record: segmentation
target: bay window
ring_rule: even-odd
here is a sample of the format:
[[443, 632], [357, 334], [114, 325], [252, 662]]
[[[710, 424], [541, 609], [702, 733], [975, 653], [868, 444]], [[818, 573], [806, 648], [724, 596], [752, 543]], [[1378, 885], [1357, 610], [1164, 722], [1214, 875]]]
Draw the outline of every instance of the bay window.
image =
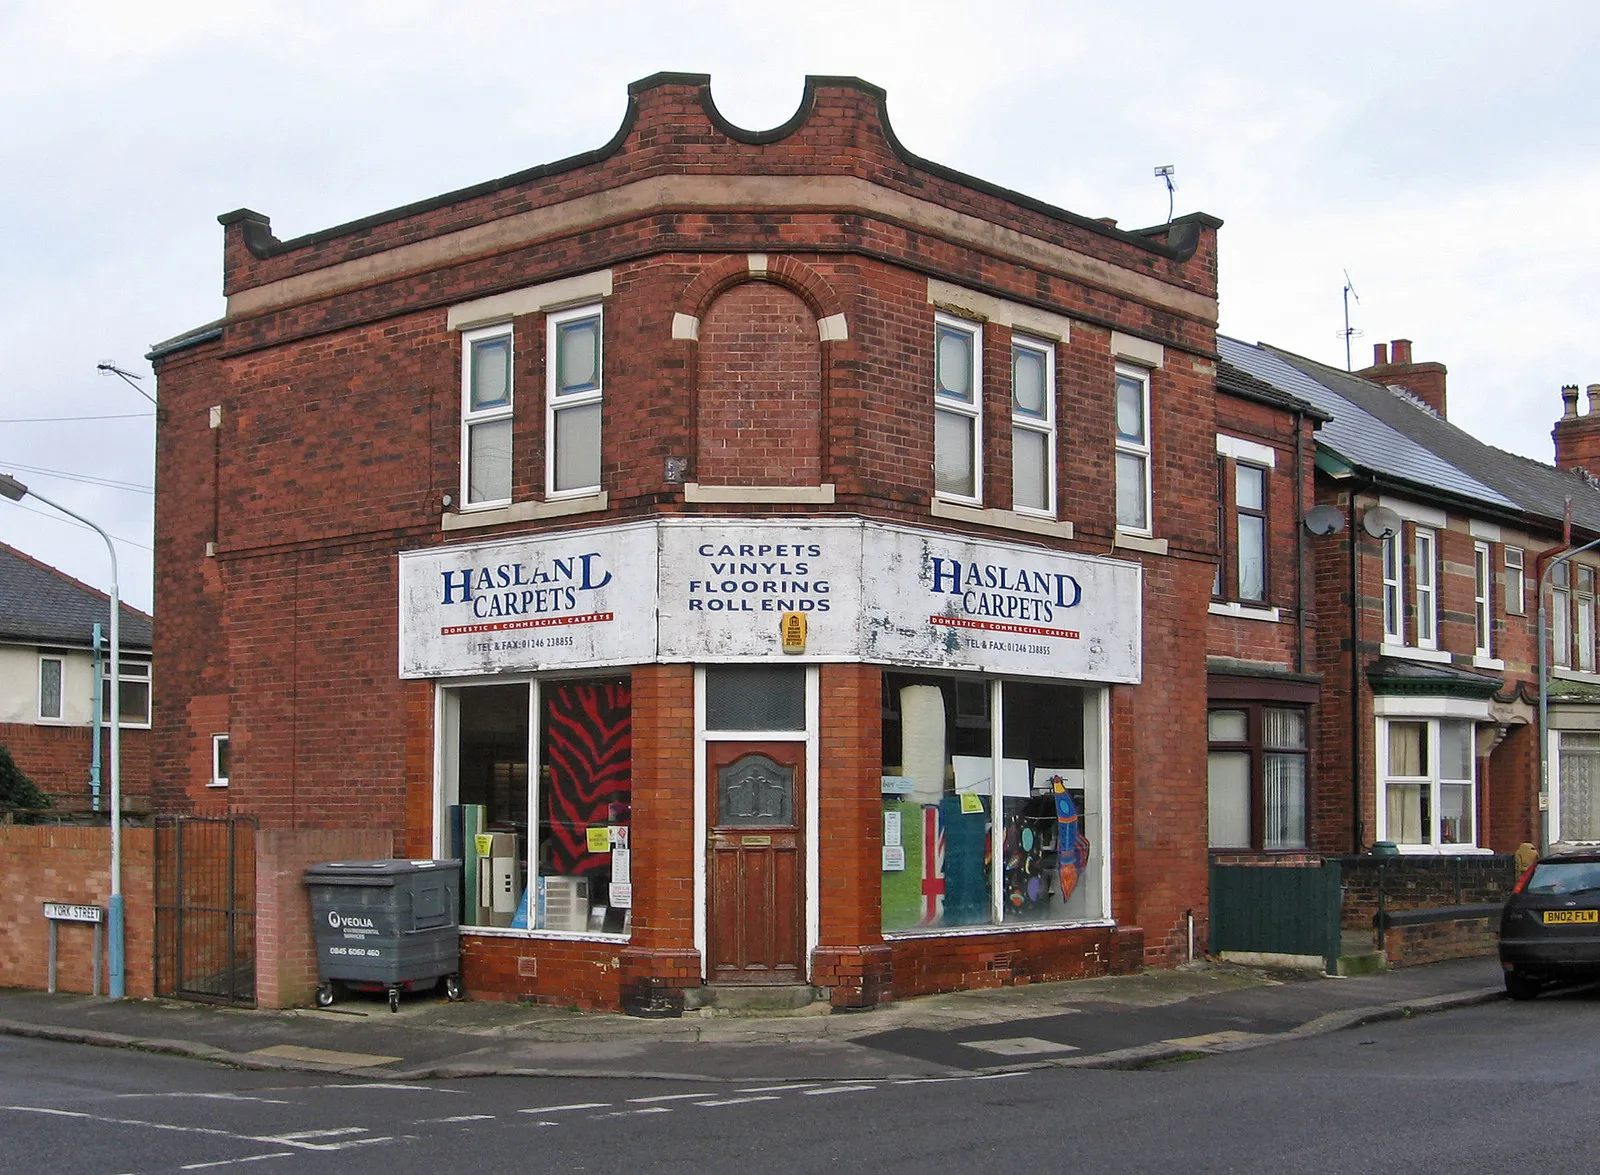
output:
[[1380, 719], [1380, 783], [1378, 813], [1378, 838], [1404, 846], [1438, 847], [1476, 843], [1474, 722], [1468, 720], [1432, 718], [1401, 719]]
[[1307, 770], [1307, 712], [1302, 708], [1240, 702], [1208, 712], [1208, 842], [1212, 849], [1279, 851], [1306, 848]]

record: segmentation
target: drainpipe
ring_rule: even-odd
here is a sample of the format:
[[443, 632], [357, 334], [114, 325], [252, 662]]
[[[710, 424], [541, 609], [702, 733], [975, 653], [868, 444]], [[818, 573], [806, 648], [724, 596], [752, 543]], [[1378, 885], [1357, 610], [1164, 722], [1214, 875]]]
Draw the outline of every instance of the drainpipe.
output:
[[[1303, 674], [1305, 670], [1307, 633], [1305, 600], [1306, 594], [1306, 536], [1304, 526], [1296, 526], [1297, 548], [1296, 586], [1297, 590], [1296, 609], [1298, 620], [1297, 629], [1296, 672]], [[1304, 416], [1297, 412], [1295, 416], [1295, 516], [1299, 520], [1305, 518], [1303, 454], [1303, 436]]]
[[1350, 571], [1350, 706], [1351, 820], [1351, 853], [1360, 854], [1362, 846], [1362, 825], [1360, 813], [1362, 790], [1362, 775], [1360, 761], [1359, 662], [1360, 613], [1357, 540], [1359, 525], [1356, 516], [1356, 489], [1352, 487], [1349, 500], [1349, 517], [1347, 526]]

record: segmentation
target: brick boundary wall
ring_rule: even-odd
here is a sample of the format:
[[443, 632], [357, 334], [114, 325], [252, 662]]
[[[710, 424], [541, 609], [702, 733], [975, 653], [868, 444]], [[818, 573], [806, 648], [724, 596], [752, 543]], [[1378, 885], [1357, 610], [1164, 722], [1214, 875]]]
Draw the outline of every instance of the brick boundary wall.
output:
[[[51, 901], [107, 907], [110, 893], [110, 831], [108, 827], [0, 825], [0, 986], [44, 990], [48, 981], [48, 924], [42, 916], [42, 902]], [[153, 904], [153, 831], [146, 828], [122, 829], [122, 887], [124, 898], [124, 936], [125, 991], [128, 997], [143, 998], [153, 995], [154, 934]], [[89, 925], [62, 924], [58, 931], [58, 991], [88, 993], [93, 990], [93, 936]], [[107, 978], [102, 974], [101, 993], [108, 993]]]
[[331, 861], [391, 858], [394, 850], [393, 834], [384, 830], [317, 830], [269, 829], [258, 832], [256, 842], [256, 998], [258, 1008], [282, 1008], [308, 1005], [313, 1001], [317, 980], [317, 964], [308, 893], [303, 880], [307, 866]]
[[1382, 877], [1385, 911], [1396, 911], [1465, 905], [1503, 903], [1518, 877], [1512, 857], [1498, 854], [1455, 857], [1385, 857], [1357, 856], [1340, 858], [1344, 891], [1341, 924], [1344, 929], [1372, 930], [1378, 910], [1378, 887]]

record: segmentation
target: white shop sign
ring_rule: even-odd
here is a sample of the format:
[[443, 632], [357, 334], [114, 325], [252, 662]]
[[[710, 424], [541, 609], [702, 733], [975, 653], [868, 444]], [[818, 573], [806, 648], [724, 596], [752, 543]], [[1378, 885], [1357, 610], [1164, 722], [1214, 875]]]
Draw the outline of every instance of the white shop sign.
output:
[[573, 666], [784, 659], [779, 625], [784, 613], [802, 613], [808, 620], [805, 652], [790, 661], [858, 661], [1129, 683], [1140, 680], [1140, 565], [858, 520], [787, 520], [667, 519], [562, 534], [408, 552], [400, 556], [400, 672], [403, 677], [465, 676]]
[[921, 665], [1127, 683], [1140, 681], [1142, 567], [1134, 563], [1066, 554], [1020, 545], [978, 541], [906, 528], [868, 524], [864, 533], [862, 570], [863, 600], [861, 659], [872, 662]]
[[836, 661], [857, 659], [861, 588], [862, 524], [856, 520], [805, 522], [716, 522], [667, 520], [661, 526], [658, 657], [664, 661], [719, 661], [761, 659], [782, 655], [780, 621], [784, 612], [803, 612], [808, 620], [805, 652], [791, 660]]
[[648, 523], [489, 543], [435, 548], [400, 554], [400, 676], [413, 677], [484, 674], [514, 670], [528, 671], [577, 664], [604, 666], [655, 661], [656, 528]]

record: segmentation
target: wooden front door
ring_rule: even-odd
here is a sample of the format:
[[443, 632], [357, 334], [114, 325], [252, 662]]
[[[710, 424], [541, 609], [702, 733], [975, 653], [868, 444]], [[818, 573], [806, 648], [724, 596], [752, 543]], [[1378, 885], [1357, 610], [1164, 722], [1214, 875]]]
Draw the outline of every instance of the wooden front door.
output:
[[805, 742], [758, 743], [710, 743], [707, 753], [710, 828], [708, 850], [708, 935], [709, 981], [713, 983], [796, 984], [804, 983], [804, 867], [803, 819]]

